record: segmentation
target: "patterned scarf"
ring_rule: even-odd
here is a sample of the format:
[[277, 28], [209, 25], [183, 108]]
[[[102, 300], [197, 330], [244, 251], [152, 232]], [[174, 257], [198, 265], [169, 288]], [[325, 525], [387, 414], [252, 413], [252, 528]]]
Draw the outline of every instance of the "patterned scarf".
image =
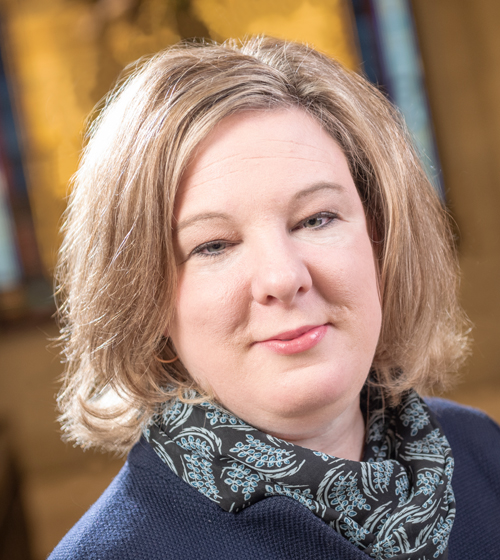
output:
[[298, 501], [356, 546], [375, 559], [446, 559], [448, 541], [455, 515], [455, 504], [451, 481], [454, 462], [448, 442], [423, 400], [414, 391], [407, 393], [400, 406], [380, 412], [380, 399], [376, 397], [369, 402], [370, 416], [368, 423], [363, 462], [342, 459], [295, 445], [266, 434], [252, 427], [219, 406], [206, 402], [199, 405], [191, 405], [176, 401], [169, 403], [143, 433], [155, 451], [171, 470], [226, 511], [235, 513], [262, 499], [272, 496], [286, 496]]

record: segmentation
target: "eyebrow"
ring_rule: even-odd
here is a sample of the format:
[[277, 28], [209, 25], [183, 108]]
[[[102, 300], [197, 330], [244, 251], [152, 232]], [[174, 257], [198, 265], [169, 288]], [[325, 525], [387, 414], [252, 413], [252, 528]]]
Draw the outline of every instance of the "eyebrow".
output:
[[176, 225], [174, 229], [178, 233], [182, 230], [190, 226], [196, 222], [200, 222], [215, 219], [221, 219], [226, 221], [230, 221], [230, 216], [226, 214], [218, 212], [208, 212], [194, 215], [187, 219], [180, 222]]
[[[181, 231], [195, 223], [216, 219], [227, 221], [231, 221], [231, 217], [227, 214], [219, 212], [208, 212], [196, 214], [178, 223], [174, 229], [177, 234]], [[318, 191], [325, 190], [332, 190], [341, 192], [345, 190], [339, 183], [319, 182], [298, 192], [294, 195], [292, 200], [300, 200]]]
[[296, 193], [293, 198], [295, 200], [299, 200], [321, 190], [332, 190], [341, 192], [345, 191], [345, 188], [339, 184], [335, 183], [325, 182], [320, 182], [314, 184], [311, 186]]

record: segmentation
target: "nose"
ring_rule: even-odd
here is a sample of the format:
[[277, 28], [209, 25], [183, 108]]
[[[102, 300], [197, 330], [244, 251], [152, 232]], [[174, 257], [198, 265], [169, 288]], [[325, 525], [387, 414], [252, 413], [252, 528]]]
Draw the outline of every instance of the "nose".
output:
[[252, 278], [252, 295], [254, 300], [262, 304], [268, 304], [274, 301], [279, 301], [287, 305], [291, 304], [298, 294], [309, 292], [312, 286], [312, 278], [306, 262], [290, 239], [280, 239], [260, 246], [255, 248], [254, 268]]

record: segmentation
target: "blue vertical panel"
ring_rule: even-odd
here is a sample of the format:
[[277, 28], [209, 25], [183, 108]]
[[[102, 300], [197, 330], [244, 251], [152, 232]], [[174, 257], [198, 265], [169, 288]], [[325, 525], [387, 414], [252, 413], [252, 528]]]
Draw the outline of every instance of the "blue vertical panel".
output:
[[2, 169], [0, 167], [0, 292], [11, 290], [17, 286], [21, 280], [21, 271], [15, 246], [11, 217], [8, 204], [5, 176]]
[[352, 0], [352, 5], [354, 13], [359, 43], [362, 65], [362, 70], [366, 77], [373, 83], [383, 87], [384, 81], [382, 74], [375, 24], [372, 10], [370, 0]]
[[29, 208], [29, 200], [23, 166], [22, 157], [11, 98], [11, 93], [9, 90], [9, 81], [4, 66], [2, 50], [0, 48], [0, 118], [1, 146], [4, 165], [8, 165], [9, 169], [8, 187], [11, 191], [10, 195], [14, 200], [16, 204], [19, 203]]
[[378, 40], [385, 84], [390, 95], [403, 114], [409, 129], [414, 138], [429, 177], [433, 182], [440, 195], [444, 200], [444, 194], [441, 183], [437, 156], [423, 80], [423, 74], [413, 22], [409, 0], [372, 0], [374, 16], [378, 33]]

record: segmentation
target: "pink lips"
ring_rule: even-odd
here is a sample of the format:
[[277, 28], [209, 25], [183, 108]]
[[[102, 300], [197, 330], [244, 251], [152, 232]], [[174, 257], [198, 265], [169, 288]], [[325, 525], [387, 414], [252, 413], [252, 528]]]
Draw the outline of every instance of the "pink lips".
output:
[[307, 326], [291, 331], [279, 334], [272, 338], [258, 342], [278, 354], [287, 355], [303, 352], [312, 348], [320, 342], [327, 333], [328, 324], [317, 326]]

